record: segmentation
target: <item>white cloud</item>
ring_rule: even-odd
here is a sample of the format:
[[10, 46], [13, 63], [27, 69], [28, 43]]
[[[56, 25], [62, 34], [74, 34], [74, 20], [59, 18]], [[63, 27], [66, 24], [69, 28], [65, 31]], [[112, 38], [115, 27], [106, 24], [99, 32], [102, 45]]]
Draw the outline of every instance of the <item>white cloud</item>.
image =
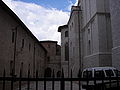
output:
[[67, 1], [69, 4], [69, 6], [67, 6], [67, 10], [70, 11], [71, 11], [71, 7], [73, 6], [77, 6], [78, 2], [78, 0], [75, 1], [77, 2], [73, 3], [72, 0], [67, 0]]
[[14, 11], [25, 24], [31, 31], [40, 41], [43, 40], [54, 40], [59, 42], [60, 45], [60, 33], [57, 32], [58, 28], [58, 26], [62, 25], [67, 24], [67, 22], [69, 18], [69, 14], [68, 12], [64, 12], [56, 9], [54, 8], [50, 8], [50, 9], [42, 7], [42, 6], [34, 4], [35, 3], [27, 3], [19, 1], [9, 0], [4, 0], [5, 3]]

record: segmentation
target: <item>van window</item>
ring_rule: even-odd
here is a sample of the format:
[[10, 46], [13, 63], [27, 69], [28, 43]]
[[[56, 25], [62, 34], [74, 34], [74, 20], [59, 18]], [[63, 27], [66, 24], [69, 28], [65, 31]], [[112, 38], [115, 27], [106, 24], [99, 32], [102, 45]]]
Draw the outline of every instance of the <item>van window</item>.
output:
[[84, 71], [83, 74], [83, 78], [92, 78], [92, 71]]
[[94, 76], [96, 78], [101, 78], [105, 77], [104, 72], [103, 70], [98, 70], [100, 71], [95, 71]]
[[117, 77], [117, 75], [120, 76], [120, 71], [116, 70], [114, 70], [114, 71], [116, 75]]
[[115, 76], [114, 75], [114, 74], [112, 70], [105, 70], [107, 77]]

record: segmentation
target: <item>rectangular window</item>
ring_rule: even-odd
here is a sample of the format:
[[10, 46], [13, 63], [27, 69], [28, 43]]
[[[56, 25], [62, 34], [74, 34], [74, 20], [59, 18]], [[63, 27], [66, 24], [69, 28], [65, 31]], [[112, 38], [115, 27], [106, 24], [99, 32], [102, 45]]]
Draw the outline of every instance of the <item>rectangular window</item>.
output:
[[12, 43], [14, 43], [15, 32], [12, 32]]
[[105, 70], [107, 77], [115, 76], [114, 75], [114, 74], [112, 70]]
[[91, 41], [89, 39], [88, 44], [88, 53], [90, 56], [91, 52]]
[[29, 52], [31, 48], [31, 44], [29, 44]]
[[120, 71], [116, 70], [114, 70], [114, 71], [116, 75], [116, 76], [120, 76]]
[[22, 48], [24, 48], [24, 39], [22, 39]]
[[97, 78], [101, 78], [105, 77], [104, 72], [103, 70], [98, 70], [100, 71], [95, 71], [95, 73], [94, 77]]
[[69, 50], [68, 43], [66, 43], [65, 46], [65, 61], [69, 61]]
[[68, 31], [65, 32], [65, 37], [68, 37]]

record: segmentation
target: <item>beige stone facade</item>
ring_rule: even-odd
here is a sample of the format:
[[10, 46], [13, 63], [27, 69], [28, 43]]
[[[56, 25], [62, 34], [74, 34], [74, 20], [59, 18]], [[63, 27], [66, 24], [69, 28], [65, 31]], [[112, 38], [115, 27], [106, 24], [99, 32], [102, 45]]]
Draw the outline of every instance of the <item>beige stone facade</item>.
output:
[[53, 71], [54, 69], [55, 77], [60, 76], [61, 75], [57, 75], [61, 73], [59, 73], [61, 70], [61, 46], [57, 44], [57, 41], [40, 41], [40, 45], [41, 43], [46, 50], [47, 50], [47, 55], [46, 59], [47, 57], [45, 64], [46, 62], [45, 70], [47, 74], [49, 77], [52, 76]]
[[[119, 0], [114, 1], [112, 0], [79, 0], [78, 5], [79, 6], [73, 6], [71, 10], [70, 17], [69, 21], [68, 21], [67, 25], [60, 26], [58, 29], [59, 32], [61, 32], [61, 46], [56, 43], [58, 42], [54, 41], [43, 41], [39, 42], [36, 38], [24, 24], [2, 1], [0, 1], [0, 39], [1, 37], [0, 44], [0, 77], [3, 73], [4, 68], [5, 69], [8, 77], [12, 75], [12, 68], [13, 70], [13, 75], [18, 76], [19, 76], [19, 71], [21, 67], [23, 75], [23, 76], [27, 76], [27, 72], [29, 68], [31, 73], [31, 77], [35, 76], [36, 70], [38, 70], [40, 78], [41, 77], [43, 77], [45, 73], [51, 76], [54, 69], [55, 73], [55, 77], [60, 76], [60, 72], [62, 68], [63, 69], [65, 78], [66, 77], [70, 77], [71, 69], [73, 72], [73, 77], [77, 77], [79, 73], [79, 70], [83, 70], [84, 68], [100, 66], [113, 66], [119, 69], [120, 69], [119, 54], [120, 50], [119, 48], [120, 44], [119, 39], [120, 35], [119, 30], [119, 18], [117, 19], [115, 18], [119, 17]], [[109, 1], [111, 1], [110, 3], [109, 5]], [[111, 8], [111, 13], [110, 11]]]
[[[73, 76], [76, 77], [77, 77], [79, 72], [79, 67], [81, 71], [85, 68], [91, 67], [106, 66], [112, 66], [112, 37], [111, 28], [110, 13], [109, 0], [79, 0], [78, 5], [79, 6], [73, 6], [71, 10], [71, 13], [70, 18], [67, 25], [68, 25], [68, 34], [69, 52], [69, 62], [68, 66], [69, 70], [73, 69]], [[61, 40], [61, 46], [64, 42], [65, 45], [64, 39], [66, 38], [62, 39]], [[61, 30], [61, 37], [63, 37], [62, 35], [65, 30], [64, 28], [62, 32]], [[64, 45], [60, 48], [64, 49]], [[64, 54], [65, 52], [63, 51], [62, 53]], [[68, 71], [69, 75], [71, 74]]]
[[78, 76], [78, 72], [81, 64], [79, 63], [81, 63], [80, 60], [80, 25], [81, 11], [79, 6], [73, 6], [72, 5], [70, 18], [68, 22], [68, 26], [69, 30], [68, 28], [69, 36], [69, 76], [72, 69], [73, 72], [73, 77], [77, 77]]
[[[81, 56], [80, 53], [81, 49], [80, 44], [81, 43], [80, 36], [80, 31], [81, 25], [80, 27], [81, 21], [80, 23], [81, 15], [81, 11], [79, 6], [73, 6], [71, 10], [70, 18], [67, 25], [61, 26], [59, 27], [58, 31], [61, 32], [61, 48], [62, 46], [61, 50], [62, 56], [61, 55], [62, 59], [61, 57], [62, 66], [64, 69], [64, 73], [65, 71], [66, 76], [70, 77], [71, 69], [73, 73], [73, 77], [77, 77], [78, 75], [79, 70], [81, 66], [81, 62], [80, 60]], [[68, 52], [67, 59], [68, 57], [68, 62], [65, 61], [66, 52], [64, 51], [66, 51], [65, 48], [66, 44], [68, 44], [67, 47], [68, 45], [68, 50], [67, 54]], [[68, 33], [68, 37], [65, 37], [66, 30]]]
[[44, 70], [45, 62], [44, 64], [46, 57], [47, 51], [45, 49], [39, 42], [36, 38], [30, 31], [16, 15], [1, 1], [0, 2], [0, 40], [1, 38], [0, 43], [0, 75], [2, 75], [4, 68], [6, 71], [7, 76], [11, 76], [12, 74], [12, 68], [13, 70], [13, 75], [18, 76], [19, 76], [19, 71], [21, 67], [22, 69], [23, 76], [27, 76], [27, 72], [29, 68], [30, 70], [30, 76], [33, 77], [35, 76], [36, 70], [38, 70], [39, 74], [40, 77], [44, 76]]
[[111, 14], [111, 18], [112, 32], [113, 47], [112, 50], [112, 66], [113, 66], [120, 70], [120, 17], [119, 19], [120, 13], [120, 0], [110, 0], [110, 6]]
[[61, 32], [61, 42], [62, 40], [61, 44], [61, 48], [62, 46], [61, 51], [61, 69], [63, 69], [64, 73], [64, 77], [69, 77], [69, 73], [68, 75], [69, 71], [69, 47], [68, 36], [69, 38], [68, 34], [69, 36], [68, 31], [68, 25], [63, 25], [65, 26], [61, 26], [58, 28], [58, 32]]
[[100, 66], [112, 66], [112, 51], [111, 53], [112, 45], [112, 41], [111, 28], [110, 17], [109, 0], [81, 0], [81, 1], [79, 5], [81, 7], [83, 18], [82, 22], [82, 26], [81, 31], [83, 36], [82, 39], [83, 42], [81, 44], [83, 49], [81, 53], [83, 53], [82, 56], [82, 67], [84, 68]]

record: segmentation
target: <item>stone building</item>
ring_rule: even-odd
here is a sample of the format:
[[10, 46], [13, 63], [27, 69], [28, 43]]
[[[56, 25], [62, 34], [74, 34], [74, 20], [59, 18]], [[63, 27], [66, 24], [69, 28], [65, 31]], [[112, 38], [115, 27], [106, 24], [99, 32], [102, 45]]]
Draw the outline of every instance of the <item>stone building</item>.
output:
[[63, 25], [65, 26], [61, 26], [58, 28], [58, 32], [61, 32], [61, 42], [62, 40], [61, 44], [61, 48], [62, 46], [61, 51], [61, 66], [63, 69], [64, 73], [64, 77], [68, 77], [69, 76], [68, 71], [69, 73], [69, 47], [68, 36], [69, 38], [68, 34], [69, 36], [68, 31], [68, 25]]
[[112, 45], [111, 25], [110, 18], [110, 13], [109, 0], [80, 0], [78, 7], [79, 6], [80, 6], [82, 11], [82, 26], [81, 30], [82, 38], [82, 47], [83, 49], [81, 53], [82, 53], [82, 68], [92, 67], [101, 66], [111, 66], [112, 64], [112, 55], [111, 51]]
[[43, 46], [47, 51], [47, 58], [45, 64], [46, 64], [45, 69], [45, 75], [48, 75], [46, 76], [51, 77], [54, 69], [55, 76], [58, 77], [60, 76], [61, 66], [61, 46], [57, 44], [57, 41], [40, 41], [40, 44], [44, 45]]
[[[81, 53], [80, 55], [81, 51], [80, 42], [81, 42], [80, 37], [80, 31], [81, 25], [80, 27], [81, 21], [80, 23], [81, 15], [81, 11], [79, 6], [72, 6], [70, 17], [70, 18], [67, 25], [60, 26], [58, 29], [59, 32], [61, 32], [61, 54], [62, 54], [61, 56], [62, 68], [64, 68], [64, 73], [69, 74], [65, 76], [71, 77], [70, 76], [71, 70], [73, 71], [73, 77], [77, 77], [78, 76], [78, 72], [81, 66], [81, 64], [79, 63], [81, 63], [80, 59], [81, 57]], [[68, 35], [67, 36], [66, 38], [66, 31]], [[64, 62], [67, 61], [69, 62]], [[67, 47], [67, 51], [66, 49]], [[69, 59], [66, 59], [67, 58]]]
[[110, 6], [111, 14], [111, 18], [112, 32], [113, 47], [112, 50], [112, 66], [113, 66], [120, 70], [120, 17], [119, 19], [120, 13], [120, 0], [110, 0]]
[[[68, 34], [69, 52], [69, 61], [68, 68], [73, 70], [73, 76], [76, 78], [79, 72], [79, 67], [82, 71], [84, 68], [102, 66], [112, 66], [112, 37], [111, 30], [110, 13], [109, 0], [79, 0], [78, 5], [79, 6], [73, 6], [71, 10], [71, 13], [70, 18], [67, 25], [68, 25]], [[65, 30], [63, 28], [63, 31], [61, 29], [61, 36], [63, 37], [62, 35], [62, 33], [63, 35]], [[65, 45], [64, 39], [66, 38], [62, 39], [61, 40], [61, 44], [64, 43]], [[63, 49], [64, 49], [64, 47], [60, 47]], [[63, 51], [62, 53], [64, 54], [65, 52]], [[59, 29], [58, 31], [60, 31]], [[64, 56], [63, 54], [62, 56]]]
[[73, 75], [73, 77], [77, 77], [78, 76], [78, 72], [80, 68], [81, 63], [80, 58], [81, 58], [80, 51], [81, 53], [80, 49], [81, 51], [80, 38], [80, 30], [81, 26], [80, 28], [81, 21], [80, 23], [81, 19], [80, 21], [81, 17], [81, 10], [79, 6], [72, 6], [71, 11], [70, 18], [68, 22], [68, 26], [69, 30], [68, 28], [69, 38], [69, 76], [72, 69]]
[[[64, 73], [69, 74], [65, 76], [71, 77], [70, 76], [71, 70], [73, 71], [73, 77], [77, 77], [78, 75], [79, 68], [81, 67], [80, 64], [81, 66], [80, 62], [81, 64], [80, 57], [81, 59], [80, 50], [81, 50], [80, 43], [80, 27], [81, 29], [80, 24], [81, 24], [80, 20], [81, 16], [81, 11], [79, 6], [72, 6], [70, 17], [70, 18], [67, 25], [61, 26], [58, 28], [59, 33], [60, 31], [61, 33], [61, 55], [62, 53], [61, 58], [62, 65], [61, 63], [63, 70], [64, 68]], [[66, 38], [66, 34], [67, 32], [67, 36]]]
[[44, 62], [46, 58], [47, 51], [46, 50], [39, 42], [36, 38], [24, 24], [10, 8], [6, 5], [5, 4], [2, 0], [0, 0], [0, 39], [1, 37], [0, 44], [0, 76], [3, 75], [3, 71], [5, 68], [6, 72], [6, 75], [9, 76], [13, 75], [14, 76], [19, 76], [19, 71], [21, 67], [23, 76], [27, 76], [27, 72], [29, 68], [30, 70], [30, 76], [33, 77], [35, 76], [36, 70], [37, 69], [40, 77], [44, 76], [44, 70], [45, 62]]

